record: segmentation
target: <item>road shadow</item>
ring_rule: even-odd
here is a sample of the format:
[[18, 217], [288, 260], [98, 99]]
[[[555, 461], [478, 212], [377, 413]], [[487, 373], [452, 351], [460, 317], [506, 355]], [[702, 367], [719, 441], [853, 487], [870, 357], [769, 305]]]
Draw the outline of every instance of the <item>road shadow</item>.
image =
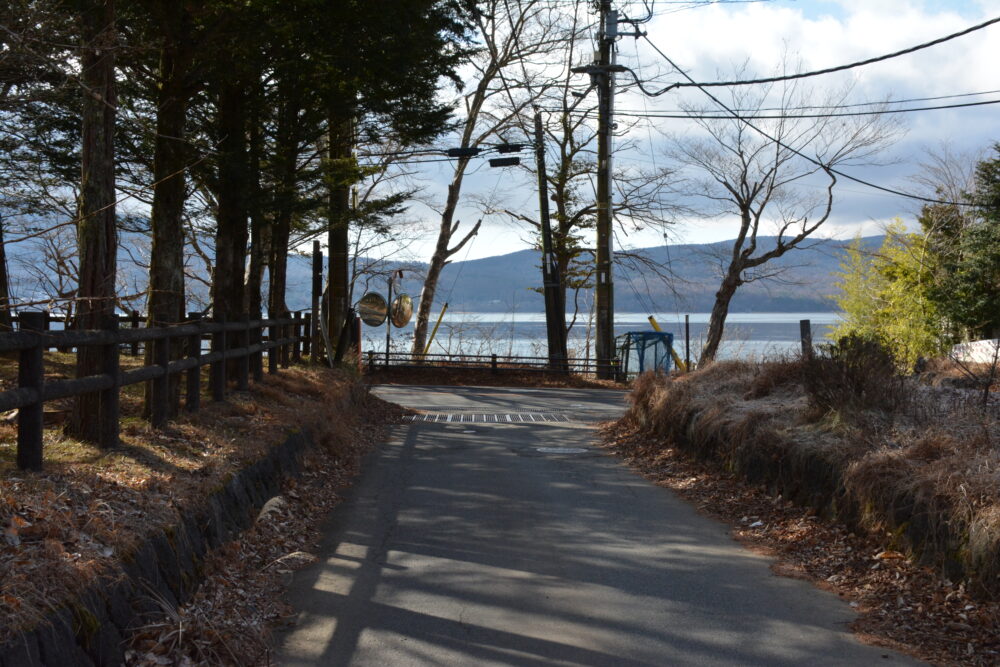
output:
[[[697, 516], [694, 511], [591, 447], [589, 429], [553, 424], [479, 425], [420, 424], [396, 427], [394, 437], [375, 454], [359, 486], [333, 516], [319, 562], [298, 574], [289, 596], [300, 612], [297, 627], [283, 634], [276, 660], [279, 665], [473, 664], [634, 666], [671, 664], [742, 665], [856, 664], [877, 658], [884, 664], [899, 664], [853, 642], [843, 630], [851, 611], [801, 582], [771, 577], [766, 560], [734, 545], [723, 527]], [[591, 448], [584, 454], [541, 454], [539, 450], [582, 446]]]

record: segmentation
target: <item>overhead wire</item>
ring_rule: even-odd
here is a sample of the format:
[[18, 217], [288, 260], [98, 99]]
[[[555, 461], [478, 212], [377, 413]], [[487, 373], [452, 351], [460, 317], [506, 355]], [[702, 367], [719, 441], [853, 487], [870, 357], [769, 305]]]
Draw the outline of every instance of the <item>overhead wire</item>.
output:
[[[814, 71], [753, 79], [727, 81], [697, 82], [682, 71], [677, 69], [689, 81], [672, 83], [657, 91], [647, 90], [643, 83], [633, 70], [626, 69], [633, 77], [637, 85], [647, 96], [656, 97], [675, 89], [687, 87], [696, 87], [703, 90], [709, 87], [728, 87], [772, 83], [795, 80], [849, 70], [913, 53], [972, 33], [1000, 22], [1000, 15], [965, 29], [939, 38], [897, 51], [863, 60]], [[656, 48], [644, 33], [639, 33], [646, 41]]]
[[[767, 111], [779, 111], [786, 112], [794, 110], [832, 110], [868, 107], [879, 104], [901, 104], [915, 102], [925, 102], [979, 96], [1000, 93], [1000, 88], [991, 90], [924, 97], [919, 97], [899, 99], [890, 99], [842, 104], [816, 105], [799, 105], [784, 107], [760, 107], [752, 109], [743, 109], [737, 108], [733, 110], [741, 113]], [[660, 113], [686, 113], [686, 109], [663, 109]], [[616, 113], [621, 110], [616, 109]]]
[[[734, 110], [741, 114], [765, 111], [780, 111], [785, 112], [794, 111], [847, 109], [880, 105], [889, 105], [963, 98], [1000, 93], [1000, 89], [924, 97], [907, 98], [895, 100], [891, 99], [831, 105], [799, 105], [784, 107], [761, 107], [754, 109], [745, 109], [735, 108]], [[671, 114], [671, 118], [673, 114], [684, 114], [687, 118], [691, 111], [683, 109], [665, 109], [653, 111], [657, 114]], [[629, 109], [616, 109], [616, 114], [638, 114], [638, 111]], [[550, 111], [565, 111], [564, 109], [552, 107], [540, 107], [541, 110]], [[644, 104], [644, 109], [648, 110], [648, 106]], [[576, 113], [584, 114], [583, 110]], [[573, 112], [576, 109], [568, 109]]]
[[692, 77], [680, 67], [645, 35], [643, 37], [647, 43], [677, 71], [720, 107], [729, 113], [731, 117], [741, 122], [776, 145], [802, 158], [829, 173], [866, 186], [875, 189], [911, 199], [936, 204], [968, 207], [975, 206], [967, 202], [957, 202], [927, 197], [910, 193], [879, 185], [851, 175], [823, 163], [790, 146], [761, 129], [735, 111], [731, 109], [708, 90], [696, 83]]
[[[654, 172], [658, 174], [659, 168], [657, 163], [652, 133], [651, 123], [647, 123], [646, 126], [649, 145], [649, 154], [652, 161]], [[655, 306], [655, 299], [650, 295], [650, 302], [647, 309], [649, 316], [653, 317]], [[662, 202], [658, 197], [657, 204], [658, 204], [659, 216], [662, 223], [664, 218]], [[641, 65], [638, 50], [638, 39], [634, 42], [637, 65], [638, 69]], [[646, 286], [648, 294], [649, 286], [644, 273], [639, 272]], [[643, 108], [648, 110], [646, 98], [642, 97]], [[636, 291], [630, 279], [630, 286]], [[642, 299], [639, 299], [641, 305], [645, 305]], [[669, 261], [669, 249], [668, 252], [668, 263]]]
[[[1000, 99], [983, 101], [921, 107], [874, 109], [869, 111], [811, 114], [743, 114], [739, 112], [741, 118], [752, 120], [813, 119], [866, 116], [927, 111], [986, 106], [1000, 104]], [[732, 117], [726, 114], [697, 112], [687, 113], [645, 112], [616, 110], [614, 115], [632, 118], [649, 118], [703, 120], [724, 119]], [[581, 113], [588, 116], [589, 110]], [[880, 103], [870, 103], [875, 106]]]
[[698, 8], [714, 5], [739, 4], [757, 4], [767, 2], [773, 2], [773, 0], [691, 0], [683, 1], [679, 0], [674, 2], [660, 0], [662, 4], [675, 5], [685, 5], [676, 7], [663, 11], [653, 12], [653, 16], [663, 16]]

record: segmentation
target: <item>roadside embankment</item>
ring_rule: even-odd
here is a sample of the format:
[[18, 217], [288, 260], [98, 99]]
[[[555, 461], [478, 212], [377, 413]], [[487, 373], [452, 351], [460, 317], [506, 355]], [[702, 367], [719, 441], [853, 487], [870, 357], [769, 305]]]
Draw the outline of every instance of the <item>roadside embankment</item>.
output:
[[[116, 665], [124, 663], [130, 640], [142, 628], [164, 627], [159, 619], [176, 615], [179, 607], [194, 597], [206, 573], [205, 565], [252, 524], [261, 507], [303, 470], [303, 460], [319, 457], [339, 484], [348, 476], [337, 471], [354, 469], [361, 454], [355, 435], [370, 399], [361, 383], [341, 374], [317, 368], [293, 368], [196, 415], [182, 416], [158, 432], [136, 418], [123, 426], [123, 447], [108, 452], [57, 437], [46, 448], [53, 453], [44, 473], [31, 474], [0, 468], [0, 520], [5, 530], [0, 547], [0, 665]], [[159, 660], [165, 652], [163, 642], [152, 641], [149, 655]], [[180, 622], [178, 640], [197, 629]], [[223, 645], [235, 638], [218, 635]], [[230, 620], [218, 618], [220, 628]]]
[[889, 547], [937, 569], [945, 578], [963, 583], [981, 599], [1000, 599], [1000, 427], [995, 410], [981, 407], [977, 394], [928, 387], [895, 374], [890, 363], [871, 350], [854, 350], [833, 358], [828, 356], [805, 362], [721, 362], [689, 375], [670, 378], [648, 375], [637, 380], [632, 395], [632, 407], [624, 419], [645, 435], [646, 456], [656, 456], [657, 449], [674, 448], [700, 461], [706, 461], [787, 499], [845, 523], [851, 529], [886, 535]]

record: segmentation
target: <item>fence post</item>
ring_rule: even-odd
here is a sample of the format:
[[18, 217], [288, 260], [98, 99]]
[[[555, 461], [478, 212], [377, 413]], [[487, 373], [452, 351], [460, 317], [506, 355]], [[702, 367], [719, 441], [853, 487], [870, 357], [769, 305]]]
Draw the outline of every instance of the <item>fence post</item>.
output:
[[319, 240], [314, 240], [312, 248], [312, 289], [310, 306], [312, 315], [308, 331], [310, 342], [310, 361], [315, 364], [322, 355], [322, 343], [320, 337], [320, 321], [321, 313], [320, 302], [322, 295], [323, 256], [321, 250]]
[[[214, 362], [210, 366], [210, 389], [213, 401], [220, 402], [225, 400], [226, 370], [226, 333], [224, 327], [212, 334], [212, 339], [211, 346], [212, 352], [221, 352], [222, 358]], [[218, 324], [225, 325], [226, 321], [225, 317], [217, 317], [212, 320]]]
[[160, 328], [164, 335], [151, 341], [152, 345], [152, 360], [154, 365], [160, 367], [163, 371], [163, 375], [152, 380], [151, 385], [150, 423], [155, 428], [159, 428], [167, 424], [170, 408], [170, 379], [167, 373], [169, 362], [170, 338], [166, 328]]
[[99, 443], [102, 448], [109, 449], [119, 446], [120, 416], [120, 376], [119, 319], [118, 315], [113, 314], [108, 317], [104, 328], [113, 334], [113, 341], [102, 348], [102, 372], [112, 378], [113, 382], [112, 386], [100, 392], [99, 398], [101, 419]]
[[268, 374], [274, 374], [278, 373], [278, 364], [280, 353], [280, 349], [271, 345], [280, 338], [280, 327], [276, 324], [271, 324], [268, 328]]
[[[43, 436], [43, 407], [42, 396], [44, 380], [44, 348], [40, 337], [33, 347], [21, 351], [19, 355], [18, 387], [33, 389], [37, 392], [37, 401], [18, 410], [17, 466], [20, 470], [42, 470]], [[19, 331], [41, 332], [45, 329], [46, 312], [22, 312], [18, 314]]]
[[312, 339], [311, 335], [312, 329], [312, 314], [308, 312], [304, 314], [304, 318], [302, 332], [303, 338], [301, 343], [302, 349], [301, 355], [312, 357]]
[[187, 371], [186, 378], [185, 406], [188, 411], [195, 412], [200, 409], [200, 383], [201, 367], [200, 363], [202, 336], [202, 314], [198, 312], [188, 312], [188, 318], [197, 328], [197, 332], [187, 337], [187, 357], [198, 360], [197, 364]]
[[369, 372], [374, 372], [375, 356], [374, 351], [368, 350], [368, 366]]
[[247, 348], [249, 347], [249, 315], [243, 315], [240, 319], [243, 326], [237, 334], [237, 347], [242, 349], [242, 356], [239, 357], [238, 366], [237, 388], [241, 391], [249, 391], [250, 359]]
[[690, 315], [686, 313], [685, 318], [685, 372], [691, 372], [690, 342]]
[[[46, 331], [50, 330], [53, 317], [51, 312], [46, 311], [44, 314], [43, 322], [41, 330]], [[75, 317], [67, 319], [64, 315], [62, 319], [63, 329], [64, 331], [71, 330], [76, 328]], [[56, 346], [54, 349], [59, 352], [71, 352], [74, 348], [71, 346]], [[43, 349], [50, 349], [49, 346]]]
[[359, 316], [355, 315], [354, 328], [354, 341], [355, 353], [357, 361], [358, 372], [363, 373], [361, 326], [361, 320]]
[[[132, 310], [130, 314], [131, 326], [134, 329], [138, 329], [140, 325], [140, 315], [138, 310]], [[130, 355], [134, 357], [139, 355], [139, 341], [136, 341], [131, 342]]]
[[491, 372], [495, 375], [498, 371], [497, 354], [491, 354]]
[[[252, 360], [252, 373], [254, 382], [261, 382], [263, 379], [263, 351], [259, 349], [254, 354]], [[262, 315], [258, 314], [250, 333], [250, 340], [254, 345], [258, 345], [262, 343], [263, 339]]]
[[[280, 332], [281, 338], [286, 340], [290, 338], [290, 333], [292, 327], [290, 323], [291, 313], [286, 311], [282, 317], [283, 323], [280, 328]], [[281, 368], [286, 368], [289, 366], [291, 353], [291, 345], [287, 343], [281, 346], [280, 364]]]
[[811, 359], [813, 351], [811, 329], [811, 324], [809, 319], [800, 320], [800, 334], [802, 355], [804, 359]]
[[292, 362], [297, 363], [301, 362], [301, 338], [302, 314], [296, 311], [293, 315], [292, 331], [293, 335], [292, 352]]

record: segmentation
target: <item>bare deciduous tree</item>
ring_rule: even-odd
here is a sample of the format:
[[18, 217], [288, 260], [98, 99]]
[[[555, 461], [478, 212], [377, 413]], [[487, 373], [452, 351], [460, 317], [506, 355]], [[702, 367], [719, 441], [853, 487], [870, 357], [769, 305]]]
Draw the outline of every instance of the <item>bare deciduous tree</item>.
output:
[[[842, 104], [847, 92], [841, 92], [818, 102], [804, 85], [795, 81], [764, 88], [736, 87], [729, 90], [727, 104], [747, 116], [773, 116], [749, 122], [735, 117], [707, 118], [705, 108], [687, 107], [699, 132], [673, 135], [668, 155], [678, 165], [691, 187], [688, 194], [701, 202], [700, 215], [732, 222], [736, 233], [732, 243], [719, 254], [720, 284], [716, 293], [700, 363], [713, 362], [720, 346], [731, 300], [742, 284], [777, 277], [782, 270], [773, 261], [804, 244], [829, 218], [833, 210], [837, 168], [875, 164], [879, 154], [899, 134], [899, 125], [887, 116], [878, 114], [847, 117], [796, 117], [793, 109], [805, 106]], [[764, 111], [764, 106], [776, 107], [779, 111]]]
[[[463, 118], [459, 131], [460, 147], [477, 149], [492, 138], [500, 138], [505, 130], [515, 125], [520, 114], [531, 105], [546, 88], [543, 74], [535, 81], [522, 81], [520, 65], [526, 61], [542, 62], [558, 50], [566, 39], [558, 8], [543, 0], [525, 0], [516, 4], [505, 0], [490, 0], [481, 3], [475, 15], [476, 41], [481, 49], [471, 62], [470, 90], [461, 100]], [[412, 352], [419, 355], [425, 347], [430, 317], [441, 271], [451, 258], [469, 243], [479, 230], [481, 220], [477, 222], [459, 240], [454, 241], [461, 223], [455, 219], [470, 158], [462, 157], [455, 162], [444, 205], [435, 211], [441, 216], [437, 239], [427, 271], [416, 316]]]

